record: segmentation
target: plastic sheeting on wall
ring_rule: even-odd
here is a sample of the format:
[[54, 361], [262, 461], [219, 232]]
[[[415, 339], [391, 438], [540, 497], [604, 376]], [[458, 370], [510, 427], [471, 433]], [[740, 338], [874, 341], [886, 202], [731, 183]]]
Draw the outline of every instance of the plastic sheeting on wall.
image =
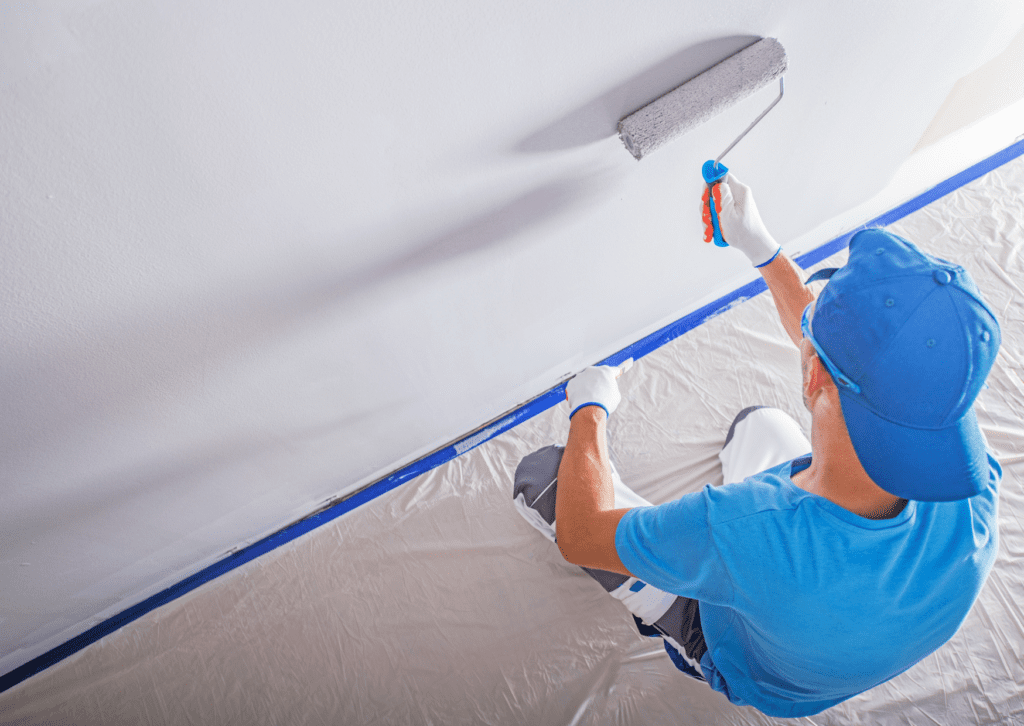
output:
[[[0, 718], [4, 723], [147, 724], [187, 723], [502, 724], [782, 724], [749, 708], [733, 707], [722, 696], [676, 672], [659, 643], [639, 636], [627, 612], [583, 572], [563, 561], [556, 548], [519, 517], [511, 502], [512, 474], [521, 456], [545, 444], [564, 441], [568, 426], [563, 404], [353, 512], [154, 612], [0, 696]], [[977, 405], [979, 420], [1004, 469], [1000, 515], [1000, 551], [993, 573], [963, 627], [949, 643], [901, 676], [815, 717], [795, 720], [811, 724], [1024, 724], [1024, 486], [1024, 256], [1024, 159], [1018, 159], [889, 227], [930, 252], [966, 266], [1001, 319], [1004, 345]], [[735, 412], [751, 403], [780, 406], [805, 426], [810, 422], [800, 400], [797, 354], [779, 324], [768, 294], [731, 309], [641, 360], [622, 381], [624, 401], [609, 425], [611, 447], [623, 479], [650, 501], [662, 502], [721, 479], [716, 456]], [[843, 252], [820, 265], [842, 264]]]

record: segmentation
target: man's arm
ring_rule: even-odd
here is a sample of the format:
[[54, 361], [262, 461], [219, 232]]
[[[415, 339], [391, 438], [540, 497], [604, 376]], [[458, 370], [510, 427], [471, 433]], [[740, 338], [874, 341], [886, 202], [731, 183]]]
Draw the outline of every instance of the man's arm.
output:
[[[773, 297], [784, 329], [798, 348], [802, 337], [800, 326], [802, 310], [817, 297], [802, 283], [802, 270], [783, 254], [780, 246], [769, 233], [761, 218], [750, 188], [741, 182], [730, 172], [724, 181], [714, 186], [714, 195], [705, 192], [702, 205], [709, 203], [709, 198], [713, 195], [723, 234], [729, 245], [743, 252], [763, 276]], [[710, 212], [706, 212], [705, 225], [710, 224]], [[709, 239], [710, 230], [705, 230], [705, 240]]]
[[771, 293], [784, 328], [795, 345], [799, 348], [802, 337], [801, 326], [801, 316], [806, 306], [817, 298], [802, 281], [802, 270], [780, 251], [775, 259], [759, 269]]
[[606, 441], [606, 426], [607, 414], [600, 406], [588, 406], [578, 410], [571, 419], [568, 439], [559, 468], [556, 496], [556, 520], [557, 542], [564, 558], [573, 564], [632, 576], [621, 562], [615, 546], [615, 537], [617, 525], [628, 509], [614, 509], [614, 491]]

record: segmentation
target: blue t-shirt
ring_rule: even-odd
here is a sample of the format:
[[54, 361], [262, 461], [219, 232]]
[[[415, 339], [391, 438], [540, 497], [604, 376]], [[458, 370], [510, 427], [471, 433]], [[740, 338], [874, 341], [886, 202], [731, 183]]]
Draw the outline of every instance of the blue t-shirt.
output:
[[1003, 472], [990, 454], [990, 487], [968, 500], [938, 503], [910, 501], [896, 518], [869, 520], [794, 485], [789, 477], [810, 465], [810, 456], [774, 467], [738, 483], [706, 488], [662, 505], [632, 509], [619, 521], [615, 546], [624, 565], [637, 578], [667, 592], [699, 600], [702, 627], [708, 650], [700, 664], [709, 684], [738, 705], [752, 705], [768, 715], [788, 717], [810, 716], [894, 677], [937, 649], [957, 631], [979, 593], [996, 556], [998, 485]]

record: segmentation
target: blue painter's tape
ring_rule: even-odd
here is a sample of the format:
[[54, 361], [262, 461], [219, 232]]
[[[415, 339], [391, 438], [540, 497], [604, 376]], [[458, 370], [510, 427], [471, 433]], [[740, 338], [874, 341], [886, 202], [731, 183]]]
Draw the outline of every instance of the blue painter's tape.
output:
[[[531, 400], [494, 422], [416, 461], [346, 497], [328, 508], [313, 514], [232, 554], [168, 588], [115, 615], [63, 644], [0, 676], [0, 694], [5, 691], [157, 608], [240, 566], [317, 528], [396, 488], [403, 483], [453, 459], [565, 400], [565, 383], [561, 383]], [[889, 225], [994, 169], [1024, 154], [1024, 139], [957, 174], [891, 211], [795, 259], [805, 269], [847, 247], [852, 236], [861, 229]], [[617, 366], [630, 357], [638, 359], [668, 343], [739, 302], [765, 291], [767, 287], [762, 279], [757, 279], [649, 335], [598, 363]]]
[[798, 264], [805, 269], [847, 247], [852, 236], [862, 229], [887, 226], [899, 220], [980, 177], [998, 167], [1024, 154], [1024, 140], [1021, 140], [940, 183], [901, 205], [795, 259]]

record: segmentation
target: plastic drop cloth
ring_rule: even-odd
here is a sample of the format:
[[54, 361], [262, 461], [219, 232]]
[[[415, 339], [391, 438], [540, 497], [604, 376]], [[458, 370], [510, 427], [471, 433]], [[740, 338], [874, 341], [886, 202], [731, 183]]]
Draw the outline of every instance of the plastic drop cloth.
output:
[[[659, 641], [639, 636], [627, 611], [519, 517], [511, 501], [512, 473], [523, 454], [566, 438], [567, 422], [563, 404], [412, 482], [148, 615], [0, 696], [0, 722], [24, 724], [532, 724], [774, 724], [776, 720], [739, 706], [675, 670]], [[976, 408], [982, 426], [1003, 467], [999, 560], [960, 632], [941, 649], [896, 679], [814, 717], [792, 720], [810, 724], [1024, 724], [1024, 461], [1024, 253], [1024, 159], [1018, 159], [889, 227], [936, 255], [959, 262], [969, 270], [1002, 321], [1003, 347]], [[624, 402], [610, 422], [610, 442], [622, 478], [645, 498], [658, 503], [721, 480], [717, 456], [732, 418], [745, 405], [766, 404], [782, 408], [808, 427], [799, 392], [797, 353], [780, 326], [770, 297], [765, 293], [724, 313], [638, 362], [622, 380]], [[842, 264], [844, 251], [819, 266]]]

